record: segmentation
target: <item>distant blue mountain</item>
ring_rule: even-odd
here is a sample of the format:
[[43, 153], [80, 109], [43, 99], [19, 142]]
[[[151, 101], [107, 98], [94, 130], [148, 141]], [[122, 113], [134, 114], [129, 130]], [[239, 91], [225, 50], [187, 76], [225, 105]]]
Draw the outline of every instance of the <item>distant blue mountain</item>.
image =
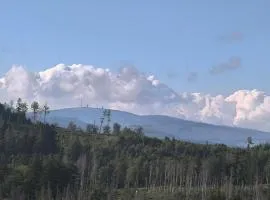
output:
[[[246, 146], [247, 137], [252, 137], [254, 143], [257, 144], [270, 142], [270, 133], [254, 130], [232, 127], [212, 125], [204, 123], [194, 122], [166, 116], [154, 115], [137, 115], [122, 111], [112, 110], [111, 115], [111, 124], [116, 122], [122, 125], [122, 127], [141, 126], [147, 136], [162, 138], [166, 136], [187, 141], [202, 143], [219, 143], [231, 146]], [[87, 124], [92, 123], [99, 124], [102, 110], [97, 108], [70, 108], [51, 111], [47, 118], [48, 123], [56, 123], [62, 127], [67, 127], [68, 123], [72, 121], [82, 128], [85, 129]]]

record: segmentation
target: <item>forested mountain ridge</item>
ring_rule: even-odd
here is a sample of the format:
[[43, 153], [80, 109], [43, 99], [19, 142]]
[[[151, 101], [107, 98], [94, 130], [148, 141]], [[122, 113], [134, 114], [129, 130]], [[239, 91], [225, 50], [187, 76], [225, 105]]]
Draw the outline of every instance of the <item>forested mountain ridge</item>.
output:
[[[136, 114], [115, 110], [111, 110], [111, 126], [115, 123], [119, 123], [123, 126], [131, 127], [140, 126], [143, 128], [146, 136], [157, 137], [162, 139], [165, 137], [174, 137], [180, 140], [205, 144], [206, 142], [214, 144], [224, 144], [235, 147], [245, 147], [247, 138], [252, 137], [254, 144], [260, 144], [270, 142], [270, 133], [261, 131], [241, 128], [235, 127], [221, 126], [197, 122], [166, 116], [152, 115], [134, 115]], [[62, 127], [67, 127], [69, 122], [73, 121], [82, 128], [85, 129], [89, 123], [94, 123], [99, 124], [103, 109], [97, 108], [84, 107], [82, 108], [69, 108], [56, 110], [52, 110], [47, 117], [47, 121], [51, 123], [56, 123]]]
[[[42, 109], [45, 123], [37, 122], [35, 115], [32, 121], [26, 118], [27, 105], [20, 101], [15, 109], [0, 104], [0, 199], [19, 199], [23, 200], [32, 199], [62, 199], [94, 200], [121, 199], [125, 200], [158, 199], [167, 199], [171, 200], [182, 199], [236, 200], [243, 199], [269, 199], [270, 191], [268, 187], [270, 175], [270, 145], [259, 145], [255, 147], [242, 148], [230, 148], [224, 145], [195, 144], [168, 138], [163, 140], [145, 136], [142, 129], [121, 128], [120, 124], [114, 124], [112, 130], [107, 126], [110, 121], [104, 118], [102, 124], [88, 126], [87, 131], [78, 130], [72, 123], [67, 129], [45, 124], [49, 108]], [[40, 107], [32, 104], [33, 109]], [[252, 144], [251, 137], [248, 142]], [[37, 113], [36, 109], [33, 114]]]

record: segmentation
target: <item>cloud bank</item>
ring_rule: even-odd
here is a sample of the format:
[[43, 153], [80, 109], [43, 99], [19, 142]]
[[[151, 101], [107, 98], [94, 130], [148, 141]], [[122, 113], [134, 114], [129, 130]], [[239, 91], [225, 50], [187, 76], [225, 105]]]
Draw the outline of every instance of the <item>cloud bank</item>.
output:
[[69, 66], [60, 64], [43, 71], [35, 73], [29, 72], [20, 66], [13, 66], [0, 80], [0, 102], [8, 102], [11, 100], [15, 100], [20, 97], [29, 102], [37, 100], [43, 104], [46, 100], [52, 108], [75, 107], [80, 106], [81, 98], [84, 105], [95, 106], [103, 106], [139, 114], [160, 114], [172, 116], [190, 120], [198, 121], [222, 125], [226, 125], [253, 128], [266, 131], [270, 131], [270, 96], [261, 91], [255, 90], [239, 90], [227, 96], [221, 95], [213, 96], [209, 94], [193, 93], [185, 93], [179, 94], [165, 84], [160, 82], [154, 75], [148, 76], [141, 73], [134, 67], [123, 67], [119, 72], [113, 73], [109, 69], [97, 68], [92, 66], [80, 65], [73, 65]]

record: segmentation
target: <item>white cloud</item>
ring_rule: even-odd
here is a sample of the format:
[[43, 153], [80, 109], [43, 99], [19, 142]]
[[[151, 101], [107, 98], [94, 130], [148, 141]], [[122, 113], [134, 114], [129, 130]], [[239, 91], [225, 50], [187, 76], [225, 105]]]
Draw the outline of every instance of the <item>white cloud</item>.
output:
[[60, 64], [44, 71], [36, 73], [29, 72], [20, 66], [14, 66], [8, 71], [4, 77], [0, 78], [0, 102], [9, 102], [11, 99], [16, 100], [19, 96], [29, 102], [36, 100], [43, 102], [47, 101], [52, 108], [58, 108], [79, 106], [81, 97], [84, 105], [94, 106], [107, 106], [114, 109], [128, 111], [139, 114], [161, 114], [178, 117], [190, 120], [199, 121], [216, 124], [254, 128], [262, 130], [270, 131], [270, 96], [261, 91], [255, 90], [240, 90], [235, 92], [228, 96], [221, 95], [213, 96], [208, 94], [194, 93], [188, 93], [178, 94], [173, 90], [153, 76], [147, 76], [141, 73], [134, 67], [125, 67], [116, 73], [112, 72], [108, 69], [96, 68], [92, 66], [80, 65], [74, 65], [68, 66]]

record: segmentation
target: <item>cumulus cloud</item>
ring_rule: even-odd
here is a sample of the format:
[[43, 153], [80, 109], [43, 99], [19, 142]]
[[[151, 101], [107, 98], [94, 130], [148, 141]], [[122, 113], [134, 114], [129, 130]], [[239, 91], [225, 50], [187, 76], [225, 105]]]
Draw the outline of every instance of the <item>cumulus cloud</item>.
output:
[[0, 80], [0, 101], [5, 103], [20, 97], [29, 102], [37, 100], [43, 103], [47, 101], [52, 108], [75, 107], [79, 106], [82, 98], [83, 104], [95, 107], [100, 106], [108, 107], [138, 114], [159, 114], [177, 117], [189, 120], [200, 121], [209, 123], [252, 128], [256, 128], [262, 130], [270, 131], [270, 124], [268, 119], [270, 118], [270, 96], [261, 91], [255, 90], [239, 90], [227, 96], [221, 95], [213, 96], [209, 94], [195, 93], [185, 93], [179, 94], [165, 84], [160, 82], [154, 75], [147, 76], [141, 73], [135, 67], [123, 67], [117, 72], [113, 72], [108, 69], [96, 68], [92, 66], [80, 65], [69, 65], [60, 64], [46, 70], [39, 72], [30, 72], [19, 66], [13, 66]]
[[[133, 103], [137, 103], [141, 105], [152, 104], [152, 102], [169, 103], [176, 100], [181, 101], [178, 95], [174, 91], [164, 84], [161, 83], [154, 75], [146, 76], [138, 72], [136, 68], [132, 67], [122, 68], [118, 73], [112, 73], [109, 69], [97, 68], [92, 66], [76, 65], [67, 66], [63, 64], [60, 64], [38, 73], [29, 72], [20, 66], [14, 66], [6, 73], [4, 77], [0, 79], [0, 87], [9, 93], [9, 98], [15, 98], [19, 96], [30, 101], [34, 99], [46, 100], [50, 101], [52, 105], [59, 105], [59, 103], [66, 106], [76, 105], [81, 95], [85, 103], [93, 104], [100, 103], [104, 104], [114, 102]], [[65, 104], [65, 100], [70, 103]]]
[[215, 75], [223, 73], [227, 71], [233, 70], [237, 69], [241, 67], [241, 59], [242, 58], [234, 56], [236, 57], [232, 57], [226, 62], [221, 63], [215, 66], [214, 66], [209, 70], [210, 74]]

